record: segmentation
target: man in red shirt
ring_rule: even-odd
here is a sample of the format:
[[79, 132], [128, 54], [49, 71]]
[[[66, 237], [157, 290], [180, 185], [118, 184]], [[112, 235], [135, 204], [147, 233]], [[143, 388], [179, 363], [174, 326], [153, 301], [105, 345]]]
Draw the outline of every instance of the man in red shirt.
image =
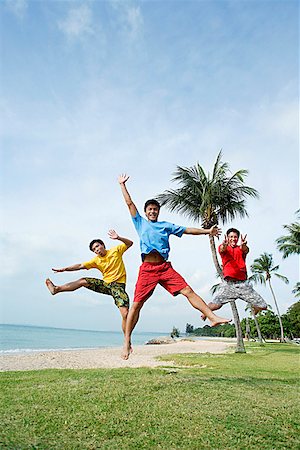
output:
[[[247, 245], [246, 236], [241, 236], [241, 245], [238, 244], [240, 233], [236, 228], [230, 228], [227, 232], [222, 243], [219, 247], [218, 250], [222, 260], [223, 273], [224, 279], [219, 288], [216, 295], [211, 303], [207, 304], [211, 310], [220, 309], [224, 304], [234, 300], [240, 299], [248, 302], [251, 306], [254, 313], [257, 314], [259, 311], [267, 309], [267, 304], [264, 300], [253, 288], [251, 283], [247, 280], [246, 259], [249, 249]], [[205, 321], [205, 315], [201, 316]]]

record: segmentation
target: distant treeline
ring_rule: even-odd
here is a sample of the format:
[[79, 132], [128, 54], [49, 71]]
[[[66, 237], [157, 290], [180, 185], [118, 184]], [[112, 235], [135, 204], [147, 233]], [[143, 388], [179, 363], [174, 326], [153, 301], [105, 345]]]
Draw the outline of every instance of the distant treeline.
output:
[[[190, 335], [200, 336], [221, 337], [235, 337], [235, 328], [234, 324], [226, 324], [211, 328], [208, 324], [203, 327], [196, 328], [187, 322], [186, 327], [186, 333]], [[286, 313], [281, 316], [285, 335], [291, 339], [300, 337], [300, 300], [291, 306]], [[268, 339], [275, 339], [280, 338], [280, 327], [279, 325], [278, 316], [269, 310], [270, 311], [264, 311], [258, 314], [257, 317], [258, 322], [263, 338]], [[248, 321], [250, 329], [250, 336], [257, 339], [257, 331], [254, 320], [249, 316]], [[246, 335], [246, 319], [244, 318], [241, 322], [242, 332]]]

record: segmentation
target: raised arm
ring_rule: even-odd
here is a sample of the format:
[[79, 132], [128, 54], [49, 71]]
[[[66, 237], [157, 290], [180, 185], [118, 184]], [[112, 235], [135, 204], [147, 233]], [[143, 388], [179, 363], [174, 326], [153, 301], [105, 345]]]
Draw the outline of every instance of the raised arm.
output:
[[134, 243], [130, 240], [126, 238], [119, 236], [115, 230], [109, 230], [108, 234], [111, 239], [115, 239], [120, 241], [124, 243], [127, 247], [128, 248], [132, 246], [133, 244]]
[[63, 268], [58, 269], [52, 268], [52, 269], [55, 273], [59, 272], [70, 271], [75, 271], [83, 269], [87, 269], [86, 268], [83, 264], [74, 264], [74, 265]]
[[129, 209], [130, 213], [132, 217], [135, 217], [137, 213], [137, 209], [131, 198], [126, 186], [126, 183], [129, 178], [129, 176], [125, 174], [121, 174], [118, 178], [118, 182], [119, 182], [124, 199]]
[[208, 235], [218, 237], [221, 233], [221, 231], [216, 224], [209, 229], [197, 228], [186, 228], [183, 234], [200, 235]]

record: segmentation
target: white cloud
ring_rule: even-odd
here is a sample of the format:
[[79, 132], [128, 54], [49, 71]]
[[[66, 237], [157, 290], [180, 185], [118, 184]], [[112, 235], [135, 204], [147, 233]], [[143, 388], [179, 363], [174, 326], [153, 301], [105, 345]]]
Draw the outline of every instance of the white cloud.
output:
[[93, 34], [94, 32], [92, 24], [92, 12], [88, 5], [80, 5], [79, 7], [70, 9], [67, 16], [64, 20], [58, 22], [58, 26], [60, 30], [70, 38], [77, 38], [81, 36], [89, 34]]
[[28, 3], [27, 0], [6, 0], [5, 3], [6, 7], [18, 18], [21, 19], [24, 17], [28, 7]]
[[118, 15], [118, 20], [120, 23], [122, 31], [125, 31], [130, 39], [136, 39], [140, 35], [144, 23], [143, 16], [141, 10], [139, 6], [134, 6], [127, 3], [113, 0], [111, 3], [112, 6]]
[[143, 18], [139, 7], [131, 7], [126, 11], [127, 17], [127, 22], [129, 27], [130, 33], [133, 38], [137, 36], [139, 33], [143, 25]]

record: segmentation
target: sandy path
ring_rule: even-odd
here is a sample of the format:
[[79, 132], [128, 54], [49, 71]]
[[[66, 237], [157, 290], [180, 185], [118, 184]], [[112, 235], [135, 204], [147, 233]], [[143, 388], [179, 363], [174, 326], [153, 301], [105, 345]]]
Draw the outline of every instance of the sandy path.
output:
[[9, 371], [32, 370], [56, 368], [57, 369], [82, 369], [93, 368], [154, 367], [162, 365], [172, 366], [171, 361], [164, 365], [162, 361], [155, 360], [156, 356], [179, 353], [203, 353], [207, 352], [214, 353], [221, 353], [226, 351], [234, 342], [197, 341], [193, 342], [187, 341], [180, 341], [171, 344], [149, 345], [142, 345], [134, 347], [134, 352], [127, 361], [121, 360], [121, 348], [105, 348], [68, 351], [58, 351], [42, 352], [26, 354], [4, 355], [0, 356], [0, 371]]

